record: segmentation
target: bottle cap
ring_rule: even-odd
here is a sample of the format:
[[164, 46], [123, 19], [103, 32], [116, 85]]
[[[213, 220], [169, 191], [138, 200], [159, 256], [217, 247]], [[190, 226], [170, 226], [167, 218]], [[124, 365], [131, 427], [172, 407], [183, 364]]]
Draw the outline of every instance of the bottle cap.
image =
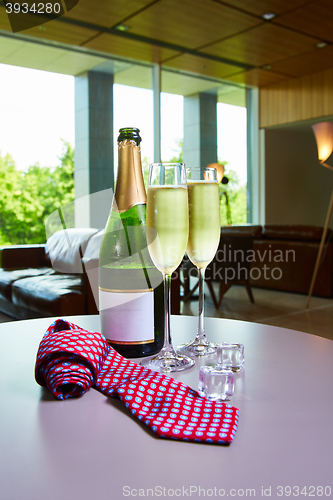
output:
[[137, 128], [125, 127], [127, 128], [120, 128], [119, 131], [119, 135], [117, 141], [120, 142], [127, 139], [130, 140], [134, 140], [138, 147], [142, 140], [139, 134], [140, 130]]

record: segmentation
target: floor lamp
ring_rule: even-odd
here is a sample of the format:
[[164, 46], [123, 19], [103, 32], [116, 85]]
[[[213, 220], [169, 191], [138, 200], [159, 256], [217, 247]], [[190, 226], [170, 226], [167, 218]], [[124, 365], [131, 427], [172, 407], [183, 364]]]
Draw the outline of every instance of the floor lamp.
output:
[[[325, 163], [333, 151], [333, 123], [327, 122], [324, 122], [313, 125], [313, 128], [317, 144], [319, 162], [324, 166], [332, 170], [333, 170], [333, 167]], [[325, 223], [319, 248], [317, 257], [306, 304], [306, 308], [308, 308], [312, 294], [316, 279], [324, 247], [329, 223], [331, 218], [333, 207], [333, 190], [331, 197], [326, 217]]]

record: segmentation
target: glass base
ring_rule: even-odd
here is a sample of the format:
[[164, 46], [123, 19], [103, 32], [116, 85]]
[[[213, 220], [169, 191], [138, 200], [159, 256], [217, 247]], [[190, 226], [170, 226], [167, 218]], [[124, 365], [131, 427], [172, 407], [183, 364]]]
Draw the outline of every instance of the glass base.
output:
[[152, 358], [142, 360], [140, 364], [145, 367], [159, 372], [166, 373], [182, 371], [191, 368], [196, 362], [192, 359], [184, 355], [179, 355], [174, 351], [162, 351], [158, 355]]
[[203, 356], [212, 355], [216, 353], [217, 345], [206, 341], [206, 340], [195, 339], [195, 340], [187, 344], [182, 345], [177, 348], [177, 352], [181, 355], [194, 356]]

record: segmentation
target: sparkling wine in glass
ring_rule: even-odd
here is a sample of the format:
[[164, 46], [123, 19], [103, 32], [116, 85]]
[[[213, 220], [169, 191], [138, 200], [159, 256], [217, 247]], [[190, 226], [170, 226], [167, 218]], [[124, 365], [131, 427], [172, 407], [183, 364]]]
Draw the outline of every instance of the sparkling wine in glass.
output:
[[150, 165], [147, 198], [147, 208], [146, 229], [148, 248], [151, 258], [158, 270], [163, 274], [164, 290], [164, 311], [165, 335], [163, 348], [154, 358], [143, 360], [141, 364], [155, 370], [166, 372], [180, 371], [192, 367], [195, 361], [185, 355], [176, 353], [172, 345], [170, 326], [170, 294], [171, 274], [180, 264], [184, 255], [188, 239], [189, 223], [186, 169], [184, 164], [178, 163], [156, 163]]
[[215, 353], [216, 349], [216, 345], [208, 342], [205, 334], [204, 319], [204, 284], [205, 270], [208, 264], [213, 260], [219, 244], [221, 228], [220, 217], [220, 206], [219, 189], [216, 169], [208, 167], [204, 169], [195, 168], [189, 169], [188, 188], [189, 210], [189, 236], [187, 248], [187, 254], [193, 264], [198, 268], [199, 278], [199, 307], [198, 328], [195, 340], [178, 348], [178, 353], [191, 356], [201, 356]]

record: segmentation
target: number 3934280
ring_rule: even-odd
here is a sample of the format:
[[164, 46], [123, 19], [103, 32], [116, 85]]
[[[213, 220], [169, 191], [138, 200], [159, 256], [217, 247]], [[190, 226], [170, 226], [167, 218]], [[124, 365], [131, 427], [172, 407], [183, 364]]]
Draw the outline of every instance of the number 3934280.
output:
[[21, 13], [26, 14], [61, 14], [62, 8], [61, 4], [57, 2], [55, 3], [47, 2], [49, 3], [41, 3], [41, 2], [29, 4], [25, 2], [26, 3], [10, 2], [5, 2], [5, 5], [7, 14], [17, 14]]

